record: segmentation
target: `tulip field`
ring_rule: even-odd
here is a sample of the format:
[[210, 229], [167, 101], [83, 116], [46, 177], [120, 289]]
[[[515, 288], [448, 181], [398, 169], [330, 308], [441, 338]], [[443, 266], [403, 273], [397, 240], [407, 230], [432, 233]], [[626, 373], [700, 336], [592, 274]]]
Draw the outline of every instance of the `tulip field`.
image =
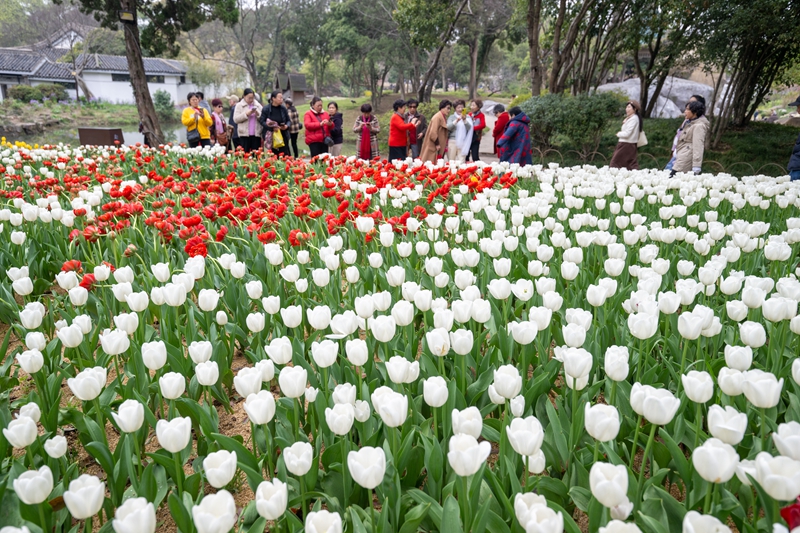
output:
[[361, 161], [350, 158], [299, 160], [181, 148], [33, 146], [2, 144], [0, 154], [0, 533], [88, 532], [306, 533], [635, 533], [800, 533], [800, 182], [762, 176], [701, 175], [580, 167]]

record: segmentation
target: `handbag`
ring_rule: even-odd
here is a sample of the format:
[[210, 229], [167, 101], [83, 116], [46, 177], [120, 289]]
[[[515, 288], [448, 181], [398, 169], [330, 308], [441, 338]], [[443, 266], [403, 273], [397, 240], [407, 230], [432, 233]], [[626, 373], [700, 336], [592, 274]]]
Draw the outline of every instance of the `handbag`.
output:
[[[327, 146], [332, 146], [334, 145], [334, 141], [331, 136], [327, 135], [324, 136], [323, 143]], [[322, 122], [318, 114], [314, 113], [314, 115], [320, 124]], [[324, 132], [324, 127], [323, 130]]]
[[272, 141], [272, 147], [276, 149], [282, 148], [285, 146], [285, 142], [282, 133], [280, 129], [278, 129], [273, 132]]
[[646, 135], [644, 131], [640, 131], [639, 137], [637, 143], [637, 148], [645, 146], [649, 143], [648, 142]]
[[191, 144], [194, 143], [199, 143], [201, 139], [201, 138], [198, 130], [196, 126], [195, 129], [187, 131], [187, 142]]

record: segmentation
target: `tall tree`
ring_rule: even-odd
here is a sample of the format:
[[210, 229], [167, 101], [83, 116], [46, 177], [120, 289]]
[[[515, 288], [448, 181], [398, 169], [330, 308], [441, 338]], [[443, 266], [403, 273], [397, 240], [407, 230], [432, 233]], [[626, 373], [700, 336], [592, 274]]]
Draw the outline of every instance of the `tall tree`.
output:
[[324, 84], [325, 74], [328, 66], [333, 57], [332, 34], [332, 28], [327, 24], [332, 18], [329, 6], [329, 0], [302, 0], [293, 4], [293, 8], [295, 15], [294, 22], [286, 30], [286, 39], [293, 44], [301, 58], [310, 62], [314, 81], [314, 92], [318, 96]]
[[[112, 29], [121, 26], [125, 36], [127, 62], [134, 96], [144, 131], [153, 143], [163, 143], [164, 137], [154, 107], [145, 75], [142, 49], [146, 48], [156, 55], [168, 54], [174, 56], [181, 50], [177, 40], [180, 34], [197, 28], [205, 22], [218, 19], [228, 24], [234, 24], [239, 16], [235, 0], [186, 0], [165, 2], [158, 0], [76, 0], [82, 12], [92, 14], [102, 26]], [[139, 18], [145, 22], [140, 35]], [[64, 0], [54, 0], [56, 4]]]
[[574, 49], [582, 28], [586, 30], [584, 22], [588, 12], [595, 4], [597, 0], [582, 0], [568, 4], [567, 0], [559, 0], [552, 15], [554, 19], [551, 37], [551, 67], [549, 75], [548, 88], [551, 93], [562, 93], [566, 87], [566, 83], [577, 58]]
[[494, 43], [502, 37], [508, 26], [514, 13], [512, 0], [472, 0], [462, 16], [457, 30], [459, 37], [459, 42], [465, 45], [469, 51], [470, 65], [470, 72], [468, 86], [469, 99], [474, 99], [477, 95], [477, 86], [479, 82], [481, 73], [485, 67], [488, 56]]
[[285, 60], [281, 56], [285, 51], [285, 40], [284, 29], [294, 21], [294, 4], [289, 0], [235, 0], [239, 14], [239, 20], [233, 25], [227, 25], [220, 21], [213, 21], [187, 34], [186, 39], [190, 53], [200, 59], [220, 62], [242, 68], [249, 74], [251, 85], [261, 92], [271, 88], [276, 64], [283, 61], [283, 69], [279, 66], [277, 70], [285, 72]]
[[420, 101], [430, 102], [430, 93], [442, 53], [449, 46], [460, 18], [470, 0], [399, 0], [394, 15], [401, 29], [409, 33], [412, 46], [417, 47], [430, 52], [427, 67], [417, 83], [417, 96]]

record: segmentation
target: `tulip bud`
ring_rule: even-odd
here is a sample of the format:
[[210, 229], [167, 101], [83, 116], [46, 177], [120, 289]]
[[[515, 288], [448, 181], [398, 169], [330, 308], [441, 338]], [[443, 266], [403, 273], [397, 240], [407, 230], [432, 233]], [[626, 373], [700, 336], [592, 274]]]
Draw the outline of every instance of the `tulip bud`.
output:
[[159, 385], [161, 394], [165, 399], [172, 400], [179, 398], [185, 390], [186, 384], [185, 376], [177, 372], [169, 372], [159, 378]]
[[349, 403], [343, 403], [341, 404], [335, 404], [333, 408], [325, 408], [325, 414], [326, 422], [330, 430], [337, 435], [345, 435], [349, 433], [354, 422], [354, 418], [355, 414], [353, 405]]
[[366, 341], [360, 339], [346, 340], [345, 346], [345, 350], [348, 361], [355, 366], [362, 366], [367, 362], [369, 355], [368, 347]]
[[[451, 437], [449, 442], [448, 461], [451, 467], [456, 474], [460, 476], [465, 477], [475, 474], [486, 461], [491, 451], [491, 444], [487, 441], [478, 442], [475, 437], [465, 434], [458, 434]], [[517, 421], [522, 419], [513, 419]]]
[[312, 342], [311, 349], [313, 359], [318, 368], [327, 368], [333, 365], [336, 361], [338, 354], [339, 344], [327, 339], [320, 342]]
[[350, 451], [347, 458], [348, 469], [355, 482], [370, 491], [380, 485], [384, 477], [386, 469], [386, 458], [384, 449], [366, 446], [357, 451]]
[[529, 416], [525, 418], [514, 418], [509, 426], [506, 426], [506, 432], [510, 443], [515, 451], [519, 454], [525, 456], [533, 456], [541, 447], [544, 436], [544, 432], [541, 424], [535, 416]]
[[317, 512], [309, 512], [305, 520], [305, 529], [306, 533], [342, 533], [342, 519], [338, 512], [330, 512], [326, 510], [322, 510]]
[[235, 389], [242, 398], [246, 398], [251, 394], [256, 394], [261, 390], [262, 384], [262, 375], [260, 371], [253, 367], [243, 367], [233, 379]]
[[709, 408], [708, 415], [708, 425], [710, 434], [721, 441], [731, 445], [737, 445], [743, 439], [744, 433], [747, 427], [748, 420], [746, 414], [738, 412], [734, 407], [730, 406], [722, 407], [718, 405], [713, 405]]
[[587, 403], [585, 406], [585, 426], [587, 433], [599, 442], [607, 442], [615, 439], [619, 432], [620, 426], [620, 420], [618, 411], [614, 406], [599, 404], [591, 406]]
[[312, 466], [313, 454], [313, 448], [309, 443], [300, 441], [290, 446], [283, 449], [282, 454], [286, 468], [289, 472], [296, 476], [303, 476], [309, 471]]
[[710, 515], [703, 515], [695, 511], [689, 511], [684, 517], [682, 525], [683, 533], [730, 533], [731, 530], [715, 517]]
[[66, 454], [68, 446], [67, 439], [61, 435], [57, 435], [44, 442], [44, 448], [47, 454], [54, 459], [57, 459]]
[[138, 431], [144, 422], [144, 409], [142, 404], [136, 400], [128, 399], [123, 402], [120, 406], [117, 413], [112, 412], [111, 415], [117, 425], [123, 433], [132, 433]]
[[698, 403], [704, 403], [712, 398], [714, 386], [711, 375], [704, 371], [694, 371], [694, 369], [681, 377], [685, 392], [689, 400]]
[[105, 483], [100, 481], [98, 477], [86, 474], [83, 474], [70, 482], [68, 490], [64, 492], [63, 497], [64, 502], [73, 518], [77, 520], [84, 520], [97, 514], [101, 509], [105, 496]]
[[268, 520], [276, 520], [280, 519], [286, 510], [288, 503], [288, 489], [286, 484], [277, 478], [268, 481], [264, 481], [260, 483], [255, 493], [256, 508], [259, 515]]
[[187, 417], [177, 417], [169, 421], [162, 419], [157, 421], [156, 432], [159, 443], [163, 448], [172, 453], [179, 453], [189, 444], [191, 437], [191, 419]]
[[243, 405], [243, 407], [251, 423], [258, 426], [267, 424], [271, 421], [275, 413], [276, 406], [274, 397], [270, 391], [261, 390], [257, 393], [248, 395]]
[[32, 470], [26, 471], [17, 477], [13, 482], [13, 488], [19, 500], [28, 505], [38, 505], [42, 503], [46, 500], [53, 489], [53, 478], [52, 473], [49, 467], [45, 465], [38, 470]]
[[443, 406], [447, 402], [448, 394], [447, 382], [440, 376], [434, 376], [423, 381], [423, 396], [426, 404], [434, 408]]
[[454, 408], [452, 412], [452, 426], [454, 434], [465, 434], [470, 435], [476, 439], [480, 437], [482, 431], [483, 421], [481, 414], [477, 407], [472, 406], [460, 411]]
[[608, 508], [612, 508], [624, 503], [628, 500], [627, 496], [628, 482], [628, 472], [624, 465], [614, 465], [607, 463], [597, 462], [592, 465], [589, 476], [590, 486], [592, 494], [602, 505]]
[[779, 452], [785, 456], [790, 457], [796, 461], [800, 462], [800, 423], [793, 421], [789, 421], [778, 426], [778, 431], [772, 434], [774, 443]]
[[148, 369], [157, 371], [165, 365], [167, 356], [165, 343], [162, 341], [153, 341], [153, 342], [142, 343], [142, 358], [145, 365]]
[[27, 373], [31, 375], [39, 371], [43, 367], [44, 361], [42, 353], [37, 349], [30, 349], [17, 354], [16, 359], [20, 367]]
[[756, 407], [768, 409], [777, 405], [779, 401], [784, 381], [782, 377], [779, 381], [774, 374], [756, 369], [743, 372], [744, 377], [742, 385], [742, 389], [748, 401]]
[[111, 525], [116, 533], [154, 533], [156, 528], [156, 514], [154, 506], [152, 502], [148, 502], [146, 498], [140, 497], [127, 499], [121, 506], [116, 509], [115, 517]]
[[193, 362], [198, 365], [209, 361], [212, 355], [213, 349], [212, 344], [208, 341], [193, 341], [188, 347], [188, 352]]
[[669, 391], [665, 389], [651, 389], [645, 395], [642, 407], [643, 416], [652, 424], [661, 425], [666, 425], [671, 421], [680, 406], [680, 401]]
[[219, 379], [219, 365], [214, 361], [207, 361], [197, 365], [195, 368], [195, 374], [198, 383], [202, 386], [214, 386]]
[[286, 367], [281, 370], [278, 381], [282, 394], [289, 398], [298, 398], [304, 395], [307, 382], [307, 372], [303, 367]]
[[237, 517], [236, 506], [233, 496], [227, 490], [221, 490], [214, 494], [205, 495], [199, 505], [192, 506], [192, 515], [194, 523], [198, 533], [227, 533], [235, 526]]
[[209, 484], [218, 489], [225, 487], [233, 478], [237, 469], [237, 457], [235, 452], [230, 452], [226, 450], [209, 453], [203, 460], [203, 469]]
[[693, 450], [692, 455], [692, 459], [695, 469], [702, 478], [707, 481], [713, 483], [725, 483], [731, 479], [735, 473], [736, 467], [739, 461], [739, 457], [735, 449], [729, 444], [715, 438], [710, 438], [701, 445]]
[[82, 401], [91, 401], [95, 399], [106, 385], [107, 371], [104, 367], [94, 367], [86, 369], [81, 372], [74, 378], [69, 378], [67, 381], [69, 387], [75, 396]]

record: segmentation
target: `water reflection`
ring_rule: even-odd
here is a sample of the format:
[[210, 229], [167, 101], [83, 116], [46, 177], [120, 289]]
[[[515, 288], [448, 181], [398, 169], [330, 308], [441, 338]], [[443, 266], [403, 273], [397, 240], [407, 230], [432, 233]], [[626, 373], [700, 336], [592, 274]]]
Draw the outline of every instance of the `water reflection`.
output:
[[[76, 146], [80, 145], [78, 132], [78, 128], [58, 128], [41, 133], [27, 135], [9, 136], [9, 142], [22, 141], [31, 145], [56, 144], [62, 143]], [[166, 142], [181, 143], [186, 143], [186, 129], [182, 127], [173, 127], [164, 130]], [[135, 129], [127, 130], [123, 128], [124, 145], [130, 145], [144, 142], [143, 135]]]

